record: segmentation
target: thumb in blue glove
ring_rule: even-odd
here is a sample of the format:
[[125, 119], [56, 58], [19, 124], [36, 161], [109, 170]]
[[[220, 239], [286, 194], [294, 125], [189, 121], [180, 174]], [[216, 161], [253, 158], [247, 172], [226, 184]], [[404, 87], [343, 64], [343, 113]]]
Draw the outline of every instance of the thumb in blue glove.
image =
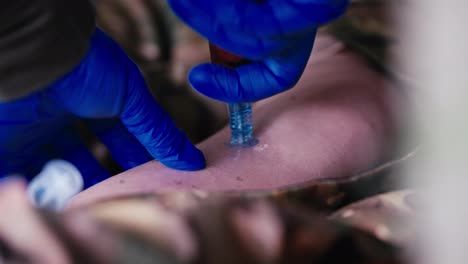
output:
[[235, 69], [228, 69], [212, 64], [203, 64], [196, 67], [190, 72], [189, 79], [193, 87], [203, 94], [216, 99], [228, 102], [247, 101], [254, 101], [271, 96], [291, 88], [298, 80], [302, 74], [311, 52], [316, 34], [317, 27], [334, 19], [341, 15], [347, 7], [349, 0], [293, 0], [289, 1], [279, 0], [260, 1], [244, 0], [235, 1], [223, 0], [209, 0], [205, 1], [185, 0], [168, 0], [174, 11], [181, 19], [211, 42], [228, 51], [253, 61], [251, 64], [244, 65]]

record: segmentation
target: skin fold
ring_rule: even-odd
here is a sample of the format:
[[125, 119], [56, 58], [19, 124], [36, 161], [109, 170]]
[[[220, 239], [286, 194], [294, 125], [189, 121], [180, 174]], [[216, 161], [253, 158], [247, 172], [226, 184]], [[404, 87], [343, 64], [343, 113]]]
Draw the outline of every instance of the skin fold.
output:
[[255, 147], [247, 149], [231, 149], [225, 145], [230, 136], [230, 129], [226, 127], [198, 145], [207, 158], [207, 169], [194, 172], [183, 172], [166, 168], [155, 160], [113, 177], [77, 195], [71, 202], [71, 207], [84, 205], [102, 199], [131, 194], [174, 190], [242, 191], [267, 190], [277, 188], [285, 188], [315, 181], [349, 176], [370, 168], [380, 161], [388, 149], [394, 134], [399, 98], [398, 92], [389, 81], [370, 68], [362, 58], [345, 47], [339, 42], [327, 35], [318, 34], [314, 50], [303, 75], [298, 83], [290, 90], [254, 104], [254, 133], [260, 142]]

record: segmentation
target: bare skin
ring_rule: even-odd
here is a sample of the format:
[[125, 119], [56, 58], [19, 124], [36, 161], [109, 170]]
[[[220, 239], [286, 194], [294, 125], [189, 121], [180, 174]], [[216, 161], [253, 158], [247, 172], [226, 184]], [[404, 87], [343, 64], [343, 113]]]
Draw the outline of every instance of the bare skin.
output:
[[153, 161], [115, 176], [81, 193], [72, 200], [71, 207], [90, 203], [100, 199], [124, 195], [175, 189], [180, 190], [198, 189], [212, 191], [239, 191], [268, 190], [302, 184], [318, 180], [346, 177], [373, 166], [382, 156], [392, 136], [395, 124], [396, 90], [380, 75], [371, 69], [361, 57], [346, 49], [337, 41], [323, 34], [317, 38], [313, 54], [301, 79], [294, 88], [277, 96], [256, 103], [253, 108], [255, 135], [260, 141], [258, 145], [249, 149], [231, 149], [225, 145], [231, 135], [227, 127], [198, 145], [207, 158], [207, 169], [195, 172], [185, 172], [168, 169], [157, 162]]

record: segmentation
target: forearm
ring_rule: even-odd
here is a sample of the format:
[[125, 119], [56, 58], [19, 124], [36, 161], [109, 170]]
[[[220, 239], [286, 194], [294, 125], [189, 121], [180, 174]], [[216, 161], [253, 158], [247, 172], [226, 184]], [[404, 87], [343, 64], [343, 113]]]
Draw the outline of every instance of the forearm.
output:
[[319, 48], [324, 40], [317, 42], [317, 54], [310, 60], [305, 73], [298, 84], [291, 90], [275, 97], [263, 101], [254, 105], [254, 119], [255, 133], [260, 142], [255, 148], [234, 150], [225, 145], [229, 138], [229, 129], [225, 128], [199, 145], [207, 159], [207, 169], [197, 172], [180, 172], [168, 169], [156, 162], [152, 162], [116, 176], [80, 195], [75, 200], [76, 204], [85, 203], [100, 198], [131, 193], [151, 192], [166, 189], [197, 189], [223, 191], [232, 190], [264, 190], [309, 182], [315, 180], [348, 176], [373, 165], [381, 156], [390, 137], [393, 123], [392, 104], [389, 87], [385, 85], [382, 77], [373, 71], [356, 55], [348, 51], [330, 51], [330, 48]]

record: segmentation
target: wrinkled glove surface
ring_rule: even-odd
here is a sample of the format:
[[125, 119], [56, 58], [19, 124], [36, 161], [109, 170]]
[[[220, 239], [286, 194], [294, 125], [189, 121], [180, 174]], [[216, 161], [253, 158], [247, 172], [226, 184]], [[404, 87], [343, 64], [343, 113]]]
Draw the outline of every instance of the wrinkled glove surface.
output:
[[175, 13], [185, 22], [211, 42], [224, 49], [248, 59], [253, 62], [234, 69], [229, 69], [213, 64], [202, 64], [194, 68], [189, 75], [189, 80], [193, 87], [201, 93], [209, 97], [226, 102], [255, 101], [269, 97], [291, 88], [299, 79], [305, 67], [311, 52], [318, 26], [337, 18], [346, 10], [349, 0], [251, 0], [206, 0], [202, 1], [190, 0], [169, 0], [170, 5]]

